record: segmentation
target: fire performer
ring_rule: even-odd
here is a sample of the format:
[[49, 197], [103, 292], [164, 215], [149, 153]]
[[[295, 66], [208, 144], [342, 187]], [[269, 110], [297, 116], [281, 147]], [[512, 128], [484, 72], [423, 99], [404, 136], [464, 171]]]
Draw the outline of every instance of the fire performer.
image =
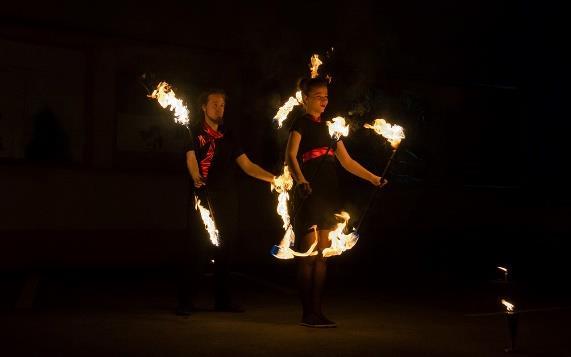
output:
[[[219, 311], [242, 312], [242, 308], [232, 300], [229, 288], [229, 266], [236, 240], [238, 225], [238, 210], [235, 174], [235, 163], [246, 173], [255, 178], [272, 183], [275, 176], [252, 162], [242, 150], [235, 135], [229, 130], [224, 129], [223, 120], [226, 98], [224, 91], [215, 89], [201, 94], [200, 101], [203, 117], [191, 132], [192, 137], [186, 149], [186, 164], [198, 197], [204, 202], [208, 200], [216, 226], [220, 235], [220, 245], [213, 249], [207, 239], [191, 239], [190, 257], [186, 257], [192, 266], [185, 269], [185, 276], [179, 289], [179, 306], [176, 314], [189, 315], [192, 310], [192, 289], [196, 282], [201, 261], [205, 259], [203, 244], [214, 250], [214, 263], [215, 309]], [[197, 232], [204, 233], [203, 227]]]
[[317, 225], [318, 254], [306, 257], [298, 257], [298, 281], [303, 311], [301, 325], [309, 327], [336, 327], [335, 323], [324, 316], [321, 309], [322, 293], [326, 276], [326, 259], [321, 252], [332, 244], [328, 238], [329, 233], [336, 226], [335, 213], [339, 212], [338, 181], [335, 164], [335, 156], [344, 169], [378, 187], [383, 179], [369, 171], [351, 158], [341, 139], [330, 147], [331, 139], [326, 123], [320, 118], [328, 103], [328, 81], [318, 77], [302, 80], [300, 84], [305, 114], [296, 119], [291, 128], [286, 151], [286, 160], [293, 173], [294, 178], [297, 184], [295, 201], [299, 210], [295, 224], [297, 242], [301, 251], [308, 250], [316, 238], [313, 226]]

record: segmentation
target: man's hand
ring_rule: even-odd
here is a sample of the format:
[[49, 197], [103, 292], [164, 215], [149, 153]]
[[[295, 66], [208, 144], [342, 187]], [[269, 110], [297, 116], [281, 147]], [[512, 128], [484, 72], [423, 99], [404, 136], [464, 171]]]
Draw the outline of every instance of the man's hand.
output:
[[192, 179], [194, 183], [195, 188], [199, 188], [205, 185], [206, 183], [204, 179], [201, 175], [195, 175], [197, 176], [193, 176]]

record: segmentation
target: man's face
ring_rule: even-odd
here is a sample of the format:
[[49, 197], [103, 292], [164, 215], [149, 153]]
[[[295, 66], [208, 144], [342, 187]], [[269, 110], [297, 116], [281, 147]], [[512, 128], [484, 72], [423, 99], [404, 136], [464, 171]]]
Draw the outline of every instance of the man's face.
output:
[[224, 95], [220, 94], [211, 94], [208, 96], [208, 100], [206, 104], [202, 106], [202, 109], [205, 114], [206, 118], [207, 118], [216, 123], [221, 124], [223, 119], [225, 103]]

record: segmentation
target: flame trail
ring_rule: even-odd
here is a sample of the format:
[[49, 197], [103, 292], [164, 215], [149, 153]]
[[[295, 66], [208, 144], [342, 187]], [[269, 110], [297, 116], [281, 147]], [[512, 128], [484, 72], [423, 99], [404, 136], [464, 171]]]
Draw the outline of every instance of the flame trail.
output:
[[295, 241], [295, 237], [288, 210], [289, 191], [293, 186], [293, 179], [287, 165], [284, 165], [284, 169], [283, 174], [277, 177], [271, 185], [271, 190], [278, 192], [278, 199], [277, 212], [282, 219], [283, 225], [282, 225], [285, 232], [284, 236], [278, 246], [274, 246], [272, 254], [277, 258], [282, 259], [290, 259], [296, 256], [307, 256], [312, 254], [313, 250], [318, 243], [317, 232], [315, 241], [307, 252], [301, 253], [294, 251], [291, 247]]
[[350, 218], [349, 214], [343, 210], [340, 214], [335, 214], [336, 218], [341, 219], [341, 222], [337, 223], [337, 228], [329, 233], [328, 238], [331, 242], [331, 247], [324, 249], [322, 253], [324, 257], [336, 256], [341, 254], [345, 251], [350, 249], [357, 243], [358, 235], [355, 231], [348, 234], [343, 233], [345, 229]]
[[405, 138], [404, 129], [400, 126], [396, 125], [392, 125], [388, 123], [383, 119], [375, 119], [373, 125], [365, 124], [364, 127], [374, 130], [378, 134], [383, 136], [391, 145], [395, 150], [400, 144], [401, 140]]
[[504, 299], [501, 299], [501, 303], [505, 306], [507, 314], [508, 313], [513, 313], [514, 311], [515, 306], [511, 303], [508, 301]]
[[297, 91], [294, 97], [289, 97], [288, 101], [278, 109], [278, 111], [274, 117], [274, 121], [276, 121], [278, 125], [278, 128], [281, 128], [283, 123], [287, 118], [287, 117], [294, 107], [302, 104], [302, 98], [301, 91]]
[[[287, 101], [278, 110], [278, 111], [274, 117], [274, 121], [278, 123], [278, 128], [281, 128], [283, 123], [287, 118], [287, 117], [294, 107], [302, 104], [302, 95], [301, 91], [297, 91], [294, 96], [289, 97]], [[318, 73], [318, 69], [323, 62], [322, 62], [317, 54], [313, 54], [310, 59], [310, 63], [309, 66], [310, 70], [311, 78], [317, 77]]]
[[323, 62], [320, 59], [318, 54], [315, 54], [311, 56], [310, 61], [311, 61], [310, 66], [311, 78], [316, 78], [318, 75], [318, 70], [320, 66]]
[[198, 210], [205, 225], [205, 227], [209, 235], [211, 243], [216, 246], [219, 246], [219, 232], [216, 227], [213, 219], [211, 215], [209, 210], [202, 206], [200, 199], [195, 196], [195, 208]]
[[179, 124], [188, 125], [189, 123], [189, 111], [181, 99], [176, 98], [175, 94], [171, 87], [168, 83], [164, 82], [160, 82], [155, 90], [148, 97], [156, 99], [163, 108], [167, 108], [168, 106], [170, 111], [174, 111], [175, 122]]

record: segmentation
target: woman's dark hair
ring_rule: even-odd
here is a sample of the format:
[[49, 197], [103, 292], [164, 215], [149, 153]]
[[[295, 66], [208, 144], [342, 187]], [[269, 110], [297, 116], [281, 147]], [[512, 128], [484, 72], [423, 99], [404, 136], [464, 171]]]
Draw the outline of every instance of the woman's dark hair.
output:
[[214, 89], [209, 89], [202, 92], [199, 97], [199, 106], [202, 107], [202, 106], [207, 104], [208, 102], [208, 97], [211, 95], [216, 94], [221, 95], [223, 96], [225, 101], [227, 100], [227, 96], [224, 90], [216, 88], [212, 88]]
[[315, 77], [317, 78], [304, 78], [300, 80], [299, 84], [299, 88], [304, 95], [309, 95], [309, 93], [312, 89], [320, 87], [327, 87], [329, 83], [326, 78], [319, 77]]

